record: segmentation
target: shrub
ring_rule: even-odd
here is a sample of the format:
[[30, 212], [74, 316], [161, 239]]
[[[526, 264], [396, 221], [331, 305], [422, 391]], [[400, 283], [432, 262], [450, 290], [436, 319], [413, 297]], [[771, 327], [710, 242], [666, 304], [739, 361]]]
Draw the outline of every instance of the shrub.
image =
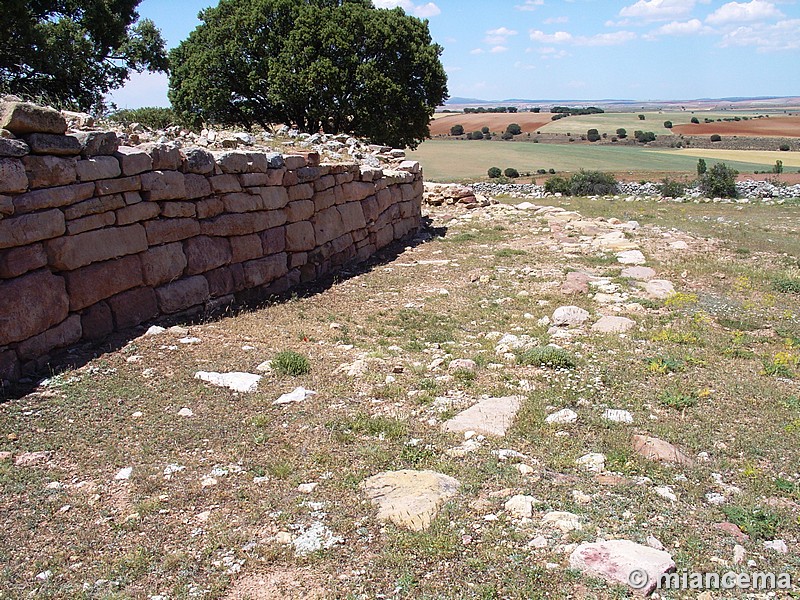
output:
[[554, 168], [550, 168], [548, 171], [549, 174], [556, 174], [556, 170]]
[[547, 174], [547, 170], [545, 169], [538, 169], [536, 173], [542, 175]]
[[783, 171], [783, 163], [781, 160], [777, 160], [775, 165], [774, 165], [772, 169], [772, 173], [777, 174], [781, 174]]
[[577, 367], [577, 362], [574, 356], [564, 349], [549, 345], [542, 347], [536, 347], [517, 353], [517, 360], [518, 364], [528, 366], [539, 366], [555, 368], [571, 369]]
[[782, 144], [779, 146], [779, 150], [782, 151], [789, 151], [790, 149], [790, 148], [789, 144]]
[[668, 120], [664, 122], [663, 125], [665, 128], [670, 129], [673, 127], [673, 122]]
[[501, 176], [502, 172], [500, 168], [496, 167], [491, 167], [488, 171], [487, 173], [489, 178], [497, 178]]
[[696, 117], [692, 117], [691, 119], [691, 123], [694, 124], [699, 124], [699, 119]]
[[600, 141], [601, 137], [597, 129], [589, 129], [587, 132], [587, 137], [588, 141], [593, 142]]
[[507, 126], [506, 131], [506, 132], [511, 134], [512, 135], [518, 135], [522, 133], [522, 131], [520, 125], [516, 123], [512, 123]]
[[480, 131], [475, 131], [470, 134], [468, 134], [468, 139], [475, 140], [482, 140], [484, 136], [482, 132]]
[[622, 128], [616, 129], [616, 133], [619, 139], [624, 139], [627, 137], [627, 133], [626, 129]]
[[708, 197], [713, 197], [734, 198], [737, 196], [736, 185], [736, 177], [739, 173], [734, 169], [729, 167], [724, 163], [715, 163], [708, 171], [701, 175], [699, 183], [701, 191]]
[[509, 178], [516, 178], [520, 176], [518, 171], [514, 168], [506, 168], [504, 171], [504, 175]]
[[697, 173], [698, 177], [701, 176], [706, 173], [707, 169], [707, 167], [706, 163], [704, 159], [700, 158], [698, 161], [697, 166]]
[[710, 141], [713, 142], [720, 142], [721, 140], [721, 136], [718, 134], [712, 134], [710, 137]]
[[464, 134], [464, 129], [462, 125], [458, 124], [451, 127], [450, 131], [450, 135], [453, 136], [459, 136]]
[[783, 293], [787, 293], [800, 294], [800, 278], [785, 276], [781, 276], [774, 279], [772, 283], [773, 290]]
[[643, 114], [639, 114], [638, 116], [639, 120], [645, 120], [645, 115]]
[[660, 193], [662, 197], [677, 198], [682, 196], [685, 190], [686, 186], [683, 182], [670, 179], [668, 176], [662, 180], [660, 187]]
[[508, 131], [506, 131], [501, 135], [501, 139], [504, 140], [509, 140], [513, 139], [514, 135]]
[[490, 128], [487, 126], [485, 126], [481, 128], [481, 131], [484, 135], [490, 133]]
[[171, 108], [157, 107], [144, 107], [135, 109], [124, 109], [111, 113], [108, 118], [109, 120], [120, 123], [125, 126], [135, 123], [139, 123], [151, 129], [158, 130], [162, 130], [174, 125], [179, 124], [179, 120], [174, 112]]
[[636, 141], [645, 144], [655, 140], [657, 136], [652, 132], [645, 132], [637, 130], [634, 135]]
[[607, 195], [616, 192], [617, 183], [612, 174], [599, 171], [587, 171], [581, 170], [579, 173], [573, 174], [569, 181], [569, 191], [571, 195], [576, 196], [599, 195]]
[[554, 193], [569, 194], [569, 181], [560, 176], [550, 177], [545, 183], [544, 186], [545, 191], [549, 193]]
[[277, 374], [282, 375], [300, 376], [309, 373], [311, 368], [308, 359], [303, 355], [293, 351], [289, 350], [278, 353], [271, 361], [272, 368]]

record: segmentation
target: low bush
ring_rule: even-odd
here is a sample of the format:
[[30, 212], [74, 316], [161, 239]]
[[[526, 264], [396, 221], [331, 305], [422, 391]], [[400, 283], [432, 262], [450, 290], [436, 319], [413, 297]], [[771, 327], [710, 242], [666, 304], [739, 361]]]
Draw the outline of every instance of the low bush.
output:
[[617, 128], [616, 133], [619, 139], [624, 139], [627, 137], [627, 133], [626, 129], [622, 128]]
[[601, 137], [597, 129], [589, 129], [587, 133], [587, 137], [588, 141], [593, 142], [600, 141]]
[[569, 181], [563, 177], [559, 176], [549, 178], [545, 183], [544, 186], [546, 193], [560, 193], [565, 195], [569, 194]]
[[569, 182], [569, 186], [570, 194], [574, 196], [603, 195], [607, 195], [612, 194], [616, 191], [617, 183], [612, 174], [599, 171], [587, 171], [581, 170], [580, 172], [572, 175]]
[[571, 353], [561, 348], [549, 346], [536, 347], [526, 350], [517, 353], [517, 360], [518, 364], [528, 366], [539, 366], [553, 368], [572, 369], [577, 366], [577, 360]]
[[709, 197], [735, 198], [737, 196], [736, 183], [736, 179], [738, 171], [729, 167], [724, 163], [717, 163], [700, 176], [699, 182], [699, 186], [702, 193]]
[[787, 276], [781, 276], [773, 280], [772, 285], [773, 289], [779, 292], [784, 293], [800, 294], [800, 278]]
[[696, 117], [692, 117], [691, 119], [691, 123], [694, 124], [699, 124], [699, 119]]
[[782, 151], [789, 151], [790, 149], [790, 148], [789, 144], [782, 144], [779, 146], [779, 150]]
[[133, 123], [139, 123], [150, 129], [157, 130], [162, 130], [174, 125], [181, 125], [179, 119], [171, 108], [157, 107], [144, 107], [133, 109], [124, 109], [113, 112], [108, 117], [109, 120], [128, 126]]
[[280, 375], [300, 376], [309, 373], [311, 369], [309, 360], [303, 355], [294, 351], [288, 350], [279, 353], [272, 359], [271, 364], [273, 371]]
[[500, 177], [502, 173], [501, 169], [497, 167], [491, 167], [488, 171], [487, 173], [489, 178], [493, 178], [492, 179]]
[[484, 136], [482, 132], [480, 131], [475, 131], [467, 135], [467, 138], [471, 140], [482, 140]]
[[512, 123], [507, 126], [506, 131], [506, 132], [511, 134], [512, 135], [518, 135], [522, 133], [522, 131], [520, 125], [516, 123]]
[[674, 180], [666, 176], [662, 181], [660, 185], [660, 191], [661, 197], [668, 198], [676, 198], [681, 197], [684, 193], [687, 185], [681, 181]]
[[464, 130], [463, 126], [459, 124], [452, 126], [450, 130], [450, 135], [453, 136], [458, 136], [463, 135], [465, 131]]
[[673, 127], [673, 122], [668, 120], [664, 122], [663, 125], [665, 128], [670, 129]]
[[506, 168], [504, 171], [504, 175], [509, 178], [516, 178], [520, 176], [518, 170], [514, 168]]
[[721, 137], [719, 134], [712, 134], [710, 137], [710, 141], [713, 142], [720, 142], [722, 138]]

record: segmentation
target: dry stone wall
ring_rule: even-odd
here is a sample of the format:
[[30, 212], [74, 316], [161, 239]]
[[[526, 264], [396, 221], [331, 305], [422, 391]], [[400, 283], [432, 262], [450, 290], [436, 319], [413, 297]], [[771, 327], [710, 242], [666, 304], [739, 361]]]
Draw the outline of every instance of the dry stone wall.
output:
[[403, 162], [390, 171], [354, 164], [321, 164], [318, 153], [290, 154], [238, 151], [209, 152], [201, 148], [181, 149], [173, 145], [120, 146], [115, 133], [98, 131], [67, 134], [65, 120], [57, 111], [22, 103], [7, 103], [0, 117], [0, 380], [13, 381], [44, 368], [55, 352], [84, 340], [97, 342], [117, 330], [134, 327], [159, 316], [201, 311], [281, 293], [302, 282], [310, 282], [349, 262], [365, 260], [379, 249], [418, 230], [423, 187], [421, 171], [417, 162]]

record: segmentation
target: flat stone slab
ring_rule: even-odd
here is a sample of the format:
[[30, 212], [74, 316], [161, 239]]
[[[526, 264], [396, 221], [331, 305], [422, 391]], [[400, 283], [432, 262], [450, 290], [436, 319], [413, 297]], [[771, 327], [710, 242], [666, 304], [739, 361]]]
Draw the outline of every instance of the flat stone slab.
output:
[[223, 373], [198, 371], [195, 375], [195, 378], [219, 387], [226, 387], [235, 391], [244, 393], [256, 391], [261, 376], [248, 373], [238, 372]]
[[383, 472], [366, 479], [361, 485], [367, 496], [378, 508], [377, 518], [382, 521], [389, 521], [400, 527], [416, 531], [427, 529], [445, 502], [455, 496], [461, 484], [454, 478], [432, 471], [402, 470]]
[[637, 250], [625, 250], [627, 251], [620, 252], [616, 254], [617, 261], [621, 264], [632, 265], [642, 265], [646, 263], [646, 259], [641, 251]]
[[555, 326], [575, 326], [580, 325], [590, 318], [590, 313], [584, 309], [579, 307], [570, 305], [571, 306], [562, 306], [557, 308], [552, 315], [552, 321]]
[[650, 267], [642, 266], [633, 266], [624, 268], [621, 272], [621, 277], [633, 279], [641, 281], [648, 281], [656, 277], [656, 271]]
[[647, 282], [645, 286], [645, 292], [650, 298], [663, 300], [668, 298], [676, 293], [674, 286], [670, 281], [653, 279]]
[[580, 544], [570, 555], [570, 567], [593, 577], [599, 577], [611, 583], [627, 585], [639, 593], [647, 596], [654, 591], [662, 575], [676, 570], [676, 565], [669, 553], [627, 540], [612, 540], [604, 542]]
[[637, 323], [633, 320], [625, 317], [615, 316], [604, 316], [591, 326], [591, 330], [600, 333], [624, 333], [633, 328]]
[[450, 432], [461, 432], [472, 431], [489, 436], [504, 436], [511, 425], [521, 406], [521, 398], [517, 396], [504, 397], [484, 399], [445, 422], [442, 426], [443, 431]]
[[627, 238], [622, 231], [614, 231], [600, 235], [591, 242], [593, 246], [604, 250], [615, 251], [622, 251], [633, 250], [639, 247], [637, 243]]
[[675, 446], [663, 440], [653, 437], [641, 435], [633, 435], [633, 447], [636, 452], [647, 459], [660, 462], [668, 462], [688, 466], [692, 465], [695, 462], [688, 456]]

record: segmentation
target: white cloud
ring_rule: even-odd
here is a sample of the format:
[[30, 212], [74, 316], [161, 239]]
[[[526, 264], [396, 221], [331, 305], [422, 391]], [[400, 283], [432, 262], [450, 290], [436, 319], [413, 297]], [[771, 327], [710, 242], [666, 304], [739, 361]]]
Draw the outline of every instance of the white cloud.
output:
[[610, 33], [598, 34], [591, 36], [574, 36], [568, 32], [560, 31], [550, 35], [538, 30], [530, 30], [530, 39], [533, 41], [548, 44], [572, 44], [578, 46], [603, 46], [620, 45], [638, 38], [635, 33], [627, 31], [621, 31]]
[[764, 23], [747, 26], [741, 26], [725, 34], [719, 45], [723, 47], [755, 47], [760, 52], [795, 50], [800, 49], [800, 37], [796, 34], [800, 29], [800, 19], [783, 20], [769, 26]]
[[441, 14], [441, 10], [435, 3], [431, 2], [419, 5], [415, 5], [413, 0], [373, 0], [373, 3], [376, 8], [386, 9], [390, 9], [398, 7], [402, 8], [407, 13], [422, 18], [432, 17]]
[[496, 54], [505, 52], [509, 50], [509, 48], [505, 46], [501, 45], [498, 45], [491, 48], [490, 52]]
[[570, 33], [562, 31], [555, 32], [554, 34], [546, 34], [539, 30], [531, 30], [529, 34], [532, 41], [550, 44], [557, 43], [566, 43], [572, 41], [573, 37]]
[[505, 44], [508, 38], [514, 36], [519, 35], [517, 31], [509, 29], [505, 27], [500, 27], [500, 28], [486, 31], [486, 35], [485, 42], [490, 45], [501, 45]]
[[520, 61], [518, 61], [514, 64], [514, 68], [517, 70], [535, 70], [538, 66], [534, 64], [524, 63]]
[[712, 30], [708, 27], [703, 25], [701, 21], [697, 19], [691, 19], [691, 20], [683, 22], [676, 21], [663, 25], [651, 33], [651, 35], [692, 35], [696, 34], [707, 33]]
[[650, 22], [684, 18], [690, 15], [696, 3], [696, 0], [638, 0], [636, 3], [625, 7], [620, 10], [619, 16], [639, 21]]
[[534, 11], [540, 6], [544, 5], [544, 0], [525, 0], [523, 5], [516, 5], [514, 8], [521, 11]]
[[485, 51], [481, 48], [476, 48], [470, 51], [471, 56], [472, 55], [479, 55], [485, 53]]
[[770, 2], [762, 0], [753, 0], [746, 3], [730, 2], [722, 6], [708, 16], [706, 21], [713, 25], [720, 25], [734, 23], [747, 23], [760, 20], [784, 17], [783, 13], [779, 10]]
[[564, 50], [560, 50], [554, 47], [544, 47], [539, 49], [540, 54], [542, 59], [560, 59], [569, 56], [568, 52]]
[[547, 24], [563, 24], [569, 22], [569, 17], [565, 16], [560, 16], [558, 17], [553, 17], [545, 19], [544, 23]]

